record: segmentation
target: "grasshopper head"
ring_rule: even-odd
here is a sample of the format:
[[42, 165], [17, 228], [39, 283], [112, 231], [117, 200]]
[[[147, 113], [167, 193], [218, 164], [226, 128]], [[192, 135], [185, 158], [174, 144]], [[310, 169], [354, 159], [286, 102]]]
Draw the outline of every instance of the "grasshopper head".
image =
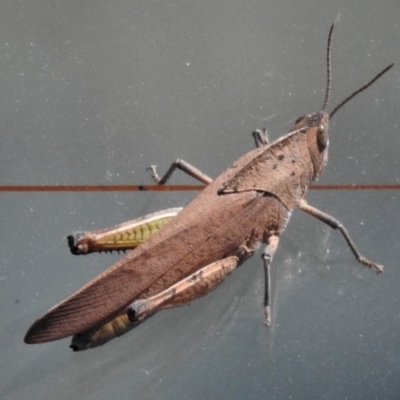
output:
[[321, 111], [315, 113], [310, 115], [305, 115], [297, 119], [291, 132], [298, 130], [307, 135], [307, 146], [313, 166], [313, 173], [312, 180], [316, 180], [321, 175], [328, 160], [328, 152], [329, 138], [328, 134], [329, 122], [336, 112], [354, 97], [369, 87], [386, 72], [393, 67], [394, 63], [390, 64], [380, 72], [366, 84], [362, 86], [347, 97], [341, 102], [329, 113], [326, 112], [330, 96], [331, 80], [331, 40], [334, 24], [332, 24], [329, 32], [327, 48], [327, 82], [325, 94], [325, 99]]
[[328, 151], [329, 139], [328, 132], [330, 115], [324, 111], [320, 111], [310, 115], [306, 115], [298, 118], [293, 129], [294, 130], [303, 130], [303, 131], [307, 138], [307, 146], [314, 170], [312, 179], [315, 180], [321, 175], [328, 160]]

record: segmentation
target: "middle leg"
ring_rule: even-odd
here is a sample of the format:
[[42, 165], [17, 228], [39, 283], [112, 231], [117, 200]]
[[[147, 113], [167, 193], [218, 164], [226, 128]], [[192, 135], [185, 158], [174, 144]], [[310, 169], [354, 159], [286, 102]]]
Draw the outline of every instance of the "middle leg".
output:
[[279, 236], [272, 235], [268, 239], [267, 244], [262, 254], [262, 258], [263, 262], [265, 278], [264, 301], [264, 309], [265, 323], [266, 327], [271, 325], [271, 297], [270, 295], [271, 291], [270, 268], [271, 263], [275, 252], [278, 246], [279, 242]]

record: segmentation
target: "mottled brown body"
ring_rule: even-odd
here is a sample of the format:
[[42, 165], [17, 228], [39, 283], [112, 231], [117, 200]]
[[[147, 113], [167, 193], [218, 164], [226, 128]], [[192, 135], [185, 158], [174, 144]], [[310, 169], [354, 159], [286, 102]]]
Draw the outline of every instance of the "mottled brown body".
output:
[[329, 115], [325, 110], [329, 99], [330, 77], [330, 42], [333, 25], [328, 38], [328, 82], [325, 100], [321, 111], [298, 118], [292, 131], [270, 144], [261, 140], [262, 146], [242, 156], [228, 169], [219, 175], [214, 181], [181, 160], [177, 160], [159, 182], [163, 185], [176, 166], [210, 184], [199, 195], [174, 218], [135, 250], [109, 268], [78, 291], [54, 307], [32, 325], [25, 337], [25, 343], [40, 343], [59, 339], [73, 335], [78, 349], [81, 338], [84, 348], [87, 344], [86, 338], [100, 342], [105, 338], [118, 335], [160, 309], [180, 305], [200, 297], [220, 284], [224, 278], [245, 259], [253, 254], [260, 242], [264, 242], [266, 246], [263, 255], [266, 285], [264, 301], [266, 324], [270, 325], [269, 268], [273, 255], [293, 209], [297, 207], [340, 231], [359, 262], [382, 273], [382, 266], [368, 260], [361, 255], [344, 226], [333, 217], [307, 204], [305, 197], [309, 184], [320, 176], [326, 164], [328, 155], [328, 126], [330, 118], [350, 99], [368, 87], [393, 66], [389, 65], [370, 81], [340, 103]]
[[[224, 195], [218, 194], [224, 182], [234, 176], [238, 169], [236, 162], [233, 167], [224, 172], [187, 206], [165, 227], [120, 261], [115, 264], [73, 295], [55, 307], [33, 325], [27, 335], [27, 340], [32, 343], [44, 342], [69, 336], [105, 321], [118, 310], [122, 310], [136, 299], [146, 298], [171, 285], [200, 268], [229, 255], [250, 235], [253, 228], [260, 232], [260, 242], [266, 228], [266, 234], [280, 234], [286, 225], [289, 211], [280, 200], [271, 194], [254, 191], [246, 191]], [[237, 162], [248, 163], [261, 149], [256, 149], [241, 157]], [[201, 215], [201, 224], [197, 217]]]

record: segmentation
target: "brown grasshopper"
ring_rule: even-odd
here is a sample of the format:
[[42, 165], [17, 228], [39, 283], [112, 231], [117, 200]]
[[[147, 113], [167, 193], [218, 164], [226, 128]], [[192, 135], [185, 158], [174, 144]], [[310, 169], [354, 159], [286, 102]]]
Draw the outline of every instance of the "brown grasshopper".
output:
[[[270, 265], [281, 235], [284, 230], [293, 210], [297, 207], [341, 232], [357, 260], [362, 264], [375, 270], [379, 273], [383, 271], [383, 267], [363, 257], [356, 247], [345, 227], [333, 217], [307, 204], [305, 197], [309, 184], [321, 175], [327, 162], [329, 121], [338, 110], [357, 94], [366, 89], [391, 68], [394, 64], [389, 65], [370, 81], [345, 99], [328, 114], [326, 110], [330, 94], [330, 44], [334, 24], [329, 31], [327, 50], [327, 85], [324, 103], [321, 111], [298, 118], [290, 132], [269, 144], [266, 135], [259, 131], [256, 140], [258, 147], [241, 157], [228, 169], [213, 180], [182, 160], [174, 162], [163, 178], [159, 179], [154, 166], [152, 174], [159, 184], [164, 184], [177, 167], [207, 184], [206, 188], [168, 223], [134, 250], [69, 297], [51, 309], [31, 326], [25, 337], [25, 343], [43, 343], [74, 335], [71, 347], [75, 350], [80, 350], [100, 344], [138, 324], [159, 310], [184, 304], [199, 298], [219, 285], [230, 273], [255, 252], [261, 242], [266, 244], [262, 256], [265, 273], [264, 311], [267, 326], [271, 323], [270, 294]], [[96, 332], [111, 331], [104, 341]]]

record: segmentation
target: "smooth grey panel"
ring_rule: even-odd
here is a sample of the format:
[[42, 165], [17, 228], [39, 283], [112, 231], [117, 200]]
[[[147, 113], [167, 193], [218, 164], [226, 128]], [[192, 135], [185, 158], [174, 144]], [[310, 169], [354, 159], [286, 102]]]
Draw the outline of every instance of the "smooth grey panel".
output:
[[[177, 156], [186, 159], [213, 177], [254, 146], [249, 132], [265, 126], [273, 139], [286, 132], [298, 116], [318, 110], [323, 102], [325, 82], [325, 47], [330, 24], [337, 21], [332, 43], [333, 71], [331, 108], [392, 61], [397, 61], [400, 53], [399, 2], [386, 0], [380, 2], [316, 1], [128, 1], [64, 2], [59, 0], [3, 1], [0, 7], [0, 127], [2, 135], [0, 150], [0, 185], [79, 184], [143, 184], [151, 182], [145, 167], [156, 162], [162, 172]], [[74, 354], [68, 350], [69, 340], [28, 347], [21, 340], [34, 319], [119, 258], [115, 255], [73, 257], [67, 249], [65, 236], [73, 230], [102, 228], [163, 208], [184, 205], [196, 194], [192, 192], [110, 193], [0, 193], [1, 214], [0, 311], [0, 395], [6, 399], [132, 399], [222, 399], [289, 399], [398, 399], [400, 359], [399, 313], [399, 191], [311, 191], [307, 200], [344, 221], [363, 253], [387, 267], [381, 277], [357, 264], [339, 234], [300, 212], [295, 212], [273, 262], [274, 324], [268, 331], [262, 324], [262, 272], [259, 254], [248, 261], [215, 292], [188, 307], [160, 313], [129, 334], [95, 350]], [[399, 66], [395, 68], [338, 113], [331, 124], [330, 160], [320, 184], [399, 184]], [[190, 179], [177, 172], [171, 183], [192, 183]]]

